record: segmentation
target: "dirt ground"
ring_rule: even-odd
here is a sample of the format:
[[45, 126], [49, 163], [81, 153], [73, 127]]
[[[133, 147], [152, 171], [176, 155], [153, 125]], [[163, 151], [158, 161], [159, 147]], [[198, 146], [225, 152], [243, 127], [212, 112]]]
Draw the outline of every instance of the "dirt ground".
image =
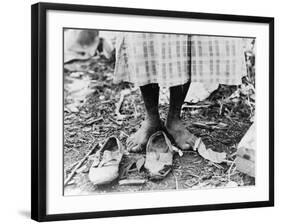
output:
[[[248, 98], [241, 96], [234, 101], [227, 99], [239, 87], [222, 85], [205, 100], [194, 105], [184, 104], [182, 112], [182, 118], [187, 128], [198, 137], [201, 137], [206, 146], [214, 151], [227, 153], [227, 163], [216, 164], [203, 158], [196, 151], [189, 151], [183, 152], [183, 156], [175, 155], [172, 170], [166, 178], [159, 182], [148, 181], [144, 184], [131, 186], [120, 186], [117, 180], [105, 186], [96, 187], [88, 180], [88, 172], [92, 161], [86, 160], [78, 170], [74, 176], [64, 188], [64, 195], [78, 195], [111, 192], [121, 192], [180, 189], [188, 189], [247, 186], [255, 184], [255, 179], [236, 170], [234, 162], [237, 145], [252, 123], [254, 105], [247, 103]], [[125, 145], [127, 137], [136, 131], [144, 118], [144, 109], [139, 90], [135, 89], [130, 83], [113, 84], [114, 61], [101, 58], [93, 58], [85, 61], [75, 61], [65, 65], [64, 77], [64, 171], [66, 179], [76, 165], [87, 153], [90, 149], [90, 145], [94, 142], [102, 143], [108, 137], [114, 135]], [[116, 104], [120, 99], [121, 90], [127, 90], [131, 93], [124, 98], [119, 112], [123, 115], [128, 115], [122, 120], [117, 120], [115, 113]], [[133, 153], [123, 156], [120, 166], [120, 172], [133, 159], [139, 156], [145, 156], [145, 152], [139, 154]], [[127, 178], [140, 178], [147, 179], [147, 172], [142, 168], [140, 172], [136, 171], [128, 173]], [[169, 104], [160, 101], [160, 115], [163, 120], [166, 116]], [[223, 128], [213, 128], [212, 126], [199, 124], [209, 124], [206, 122], [213, 122], [217, 124], [223, 124]]]

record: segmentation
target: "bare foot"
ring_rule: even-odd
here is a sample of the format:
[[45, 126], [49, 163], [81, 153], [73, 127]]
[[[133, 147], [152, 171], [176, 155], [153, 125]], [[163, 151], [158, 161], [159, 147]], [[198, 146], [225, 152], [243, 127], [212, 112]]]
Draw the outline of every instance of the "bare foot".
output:
[[154, 133], [162, 129], [163, 128], [160, 120], [156, 120], [152, 121], [147, 119], [148, 120], [143, 121], [141, 126], [137, 132], [130, 136], [127, 140], [127, 147], [128, 151], [133, 152], [138, 152], [145, 148], [146, 145], [150, 136]]
[[189, 149], [194, 146], [195, 140], [196, 140], [196, 136], [189, 132], [184, 125], [180, 119], [167, 119], [166, 126], [166, 128], [168, 132], [173, 138], [178, 146], [179, 147], [183, 150], [185, 150]]

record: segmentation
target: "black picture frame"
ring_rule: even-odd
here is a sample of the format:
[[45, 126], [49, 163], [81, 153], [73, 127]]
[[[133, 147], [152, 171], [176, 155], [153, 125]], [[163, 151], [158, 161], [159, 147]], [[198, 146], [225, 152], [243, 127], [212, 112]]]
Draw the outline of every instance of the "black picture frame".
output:
[[[32, 38], [31, 59], [32, 59], [31, 70], [32, 75], [31, 82], [31, 93], [32, 99], [31, 112], [32, 141], [31, 170], [31, 218], [38, 221], [48, 221], [107, 217], [126, 216], [155, 214], [214, 210], [262, 207], [274, 206], [274, 18], [268, 17], [261, 17], [219, 14], [200, 13], [177, 11], [169, 11], [145, 9], [110, 7], [67, 4], [45, 3], [38, 3], [31, 6], [31, 23], [32, 27], [31, 34]], [[61, 214], [56, 214], [48, 215], [46, 211], [46, 147], [47, 143], [46, 136], [47, 123], [46, 86], [46, 14], [48, 10], [57, 10], [93, 13], [105, 13], [131, 15], [173, 17], [180, 18], [201, 19], [222, 21], [249, 22], [269, 24], [269, 115], [269, 186], [269, 200], [265, 201], [203, 205], [189, 206], [167, 207], [125, 210]]]

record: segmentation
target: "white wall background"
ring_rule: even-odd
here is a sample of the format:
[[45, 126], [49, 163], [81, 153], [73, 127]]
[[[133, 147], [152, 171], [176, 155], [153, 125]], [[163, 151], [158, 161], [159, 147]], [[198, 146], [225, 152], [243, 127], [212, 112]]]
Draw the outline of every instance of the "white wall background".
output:
[[[0, 223], [36, 223], [29, 218], [30, 212], [30, 5], [36, 1], [9, 0], [11, 1], [2, 1], [0, 18], [0, 56], [1, 60], [0, 73], [1, 80], [0, 95], [1, 99], [0, 118], [0, 193]], [[281, 83], [280, 72], [280, 41], [281, 37], [280, 28], [280, 22], [281, 18], [279, 1], [269, 0], [263, 1], [227, 0], [175, 0], [169, 1], [153, 0], [121, 0], [117, 1], [111, 0], [59, 0], [63, 3], [89, 4], [96, 5], [127, 7], [132, 7], [202, 12], [265, 16], [275, 17], [275, 87], [275, 140], [276, 200], [276, 208], [266, 208], [220, 211], [203, 212], [177, 214], [146, 216], [99, 219], [95, 220], [78, 220], [59, 223], [124, 223], [146, 223], [151, 222], [160, 223], [225, 223], [229, 224], [236, 223], [277, 223], [280, 218], [281, 206], [280, 191], [281, 183], [280, 172], [281, 168], [279, 160], [281, 154], [279, 150], [281, 145], [280, 136], [281, 125], [279, 116], [281, 109], [279, 97], [281, 97], [281, 88], [277, 85]]]

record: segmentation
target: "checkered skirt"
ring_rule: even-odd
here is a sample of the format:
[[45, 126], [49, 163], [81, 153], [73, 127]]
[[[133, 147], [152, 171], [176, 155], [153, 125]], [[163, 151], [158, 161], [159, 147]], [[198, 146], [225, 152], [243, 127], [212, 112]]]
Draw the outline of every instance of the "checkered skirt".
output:
[[141, 86], [152, 83], [157, 83], [161, 86], [166, 87], [181, 85], [191, 80], [193, 82], [201, 82], [218, 83], [232, 85], [237, 85], [241, 83], [241, 77], [246, 75], [246, 67], [243, 46], [243, 38], [220, 37], [192, 35], [163, 34], [149, 33], [125, 33], [120, 33], [117, 43], [116, 51], [115, 82], [125, 81], [132, 82], [137, 86]]

